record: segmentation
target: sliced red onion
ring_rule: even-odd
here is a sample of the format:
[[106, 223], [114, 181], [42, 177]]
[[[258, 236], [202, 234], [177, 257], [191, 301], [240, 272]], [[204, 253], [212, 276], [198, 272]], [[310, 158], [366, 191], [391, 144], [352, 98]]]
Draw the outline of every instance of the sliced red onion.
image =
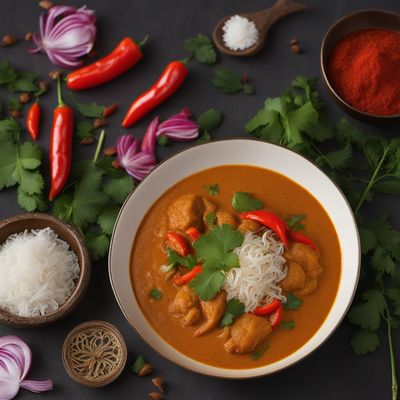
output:
[[139, 148], [139, 142], [136, 138], [131, 135], [123, 135], [118, 138], [116, 145], [117, 151], [117, 158], [120, 164], [124, 163], [123, 159], [128, 159], [132, 157], [138, 152]]
[[40, 35], [33, 35], [33, 42], [38, 46], [34, 49], [29, 49], [30, 53], [45, 52], [48, 56], [51, 62], [62, 67], [71, 68], [78, 66], [83, 63], [79, 58], [87, 54], [92, 50], [96, 35], [96, 23], [95, 11], [88, 9], [84, 6], [78, 9], [71, 6], [56, 6], [52, 7], [40, 16]]
[[11, 400], [16, 396], [20, 388], [21, 387], [36, 393], [52, 390], [53, 386], [53, 382], [50, 380], [42, 381], [24, 380], [31, 367], [32, 355], [28, 346], [19, 338], [15, 336], [5, 336], [0, 339], [0, 400]]
[[157, 137], [164, 136], [173, 141], [186, 141], [194, 139], [198, 137], [199, 133], [199, 128], [198, 124], [190, 119], [191, 115], [190, 111], [185, 107], [181, 112], [172, 116], [163, 122], [159, 124], [156, 135]]
[[156, 146], [156, 140], [157, 130], [159, 123], [159, 118], [157, 115], [152, 121], [148, 127], [143, 138], [143, 140], [141, 146], [141, 150], [145, 152], [155, 154]]

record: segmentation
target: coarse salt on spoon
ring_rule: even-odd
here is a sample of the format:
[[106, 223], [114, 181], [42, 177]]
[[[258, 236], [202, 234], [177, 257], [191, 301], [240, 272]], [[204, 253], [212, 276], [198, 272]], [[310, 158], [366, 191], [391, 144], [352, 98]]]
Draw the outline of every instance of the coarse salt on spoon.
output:
[[[214, 30], [213, 35], [214, 42], [217, 48], [222, 52], [228, 55], [237, 56], [249, 56], [257, 54], [265, 45], [268, 32], [272, 25], [281, 19], [294, 13], [303, 11], [306, 7], [305, 5], [299, 3], [295, 3], [288, 0], [278, 0], [273, 6], [266, 9], [251, 13], [232, 14], [224, 17], [219, 21]], [[232, 50], [225, 45], [223, 38], [224, 33], [223, 28], [226, 22], [234, 15], [238, 15], [247, 19], [253, 22], [258, 30], [258, 40], [254, 45], [242, 50]]]

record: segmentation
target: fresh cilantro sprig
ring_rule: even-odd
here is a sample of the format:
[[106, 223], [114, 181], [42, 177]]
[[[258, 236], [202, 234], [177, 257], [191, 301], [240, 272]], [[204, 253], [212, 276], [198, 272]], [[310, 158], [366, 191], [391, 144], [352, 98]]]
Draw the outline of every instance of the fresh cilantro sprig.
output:
[[219, 194], [220, 192], [220, 185], [219, 187], [218, 183], [214, 183], [216, 184], [210, 184], [204, 185], [204, 189], [207, 191], [210, 196], [215, 196]]
[[220, 323], [220, 327], [223, 328], [229, 326], [233, 323], [234, 319], [240, 316], [244, 313], [245, 307], [243, 303], [236, 299], [232, 299], [227, 302], [227, 303], [223, 317]]
[[286, 223], [289, 228], [295, 231], [299, 231], [305, 229], [305, 226], [303, 222], [306, 217], [306, 215], [303, 214], [299, 215], [293, 215], [286, 219]]
[[152, 299], [157, 300], [161, 300], [163, 296], [163, 294], [159, 289], [155, 288], [153, 288], [150, 292], [149, 294]]
[[211, 41], [207, 36], [202, 34], [198, 34], [197, 36], [186, 39], [184, 43], [184, 49], [189, 52], [194, 56], [197, 61], [203, 64], [212, 64], [216, 62], [217, 58], [217, 54]]
[[38, 86], [36, 85], [37, 77], [35, 74], [27, 72], [20, 72], [15, 69], [9, 61], [4, 61], [0, 63], [0, 85], [5, 86], [9, 91], [14, 92], [28, 92], [32, 93], [38, 91]]
[[[400, 139], [386, 139], [379, 135], [363, 133], [344, 119], [336, 123], [331, 122], [323, 111], [324, 107], [316, 87], [317, 80], [298, 76], [292, 83], [291, 87], [280, 97], [266, 99], [264, 106], [246, 125], [246, 131], [264, 140], [289, 147], [312, 159], [323, 168], [340, 187], [350, 202], [357, 220], [361, 240], [362, 254], [362, 275], [356, 299], [348, 315], [348, 320], [359, 328], [354, 334], [351, 340], [351, 346], [356, 354], [364, 354], [377, 350], [380, 345], [379, 330], [382, 325], [386, 325], [392, 373], [392, 396], [396, 399], [398, 387], [392, 336], [392, 329], [400, 328], [400, 231], [394, 228], [385, 215], [373, 220], [363, 217], [362, 211], [365, 204], [373, 202], [375, 194], [400, 195]], [[301, 228], [301, 220], [293, 221], [296, 228]], [[285, 307], [293, 303], [290, 298]]]
[[94, 102], [88, 104], [79, 102], [74, 95], [70, 92], [68, 92], [69, 95], [74, 104], [75, 107], [82, 116], [90, 118], [103, 118], [103, 114], [105, 107]]
[[178, 254], [174, 251], [170, 249], [167, 250], [167, 255], [168, 261], [170, 265], [176, 266], [180, 265], [190, 269], [194, 268], [198, 263], [196, 258], [193, 254], [189, 254], [188, 256], [183, 257]]
[[292, 293], [288, 293], [286, 296], [286, 301], [287, 302], [283, 303], [283, 309], [286, 310], [295, 310], [299, 309], [302, 304], [302, 300]]
[[232, 206], [234, 210], [239, 212], [243, 212], [262, 209], [263, 207], [263, 203], [250, 194], [246, 192], [235, 192], [233, 197], [232, 200]]
[[211, 82], [212, 82], [213, 86], [220, 90], [223, 94], [235, 94], [239, 92], [243, 92], [244, 94], [248, 95], [253, 93], [253, 87], [247, 83], [248, 79], [246, 76], [242, 76], [234, 71], [222, 66], [217, 66], [214, 71], [214, 77]]
[[192, 280], [189, 285], [199, 296], [203, 300], [210, 300], [220, 291], [225, 281], [225, 273], [232, 268], [239, 267], [239, 261], [233, 250], [241, 245], [243, 241], [243, 235], [234, 229], [230, 225], [214, 226], [211, 231], [206, 234], [201, 236], [194, 244], [194, 248], [198, 258], [202, 263], [203, 271]]

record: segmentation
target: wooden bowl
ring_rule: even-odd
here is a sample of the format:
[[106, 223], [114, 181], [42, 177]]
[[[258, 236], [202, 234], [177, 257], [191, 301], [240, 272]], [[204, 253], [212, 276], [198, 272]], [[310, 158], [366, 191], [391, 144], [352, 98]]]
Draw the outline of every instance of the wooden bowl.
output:
[[332, 49], [337, 42], [349, 33], [365, 29], [383, 28], [398, 31], [400, 30], [400, 14], [382, 10], [366, 9], [349, 14], [339, 19], [336, 23], [332, 25], [325, 35], [322, 43], [320, 55], [320, 64], [322, 76], [329, 92], [339, 106], [350, 116], [365, 122], [369, 122], [384, 125], [391, 125], [400, 123], [400, 114], [387, 116], [376, 115], [361, 111], [355, 108], [341, 98], [330, 83], [326, 71], [327, 60]]
[[62, 351], [62, 356], [64, 367], [71, 378], [81, 385], [89, 387], [101, 387], [106, 385], [117, 379], [124, 369], [127, 358], [127, 350], [126, 345], [122, 336], [115, 326], [109, 323], [102, 321], [90, 321], [79, 325], [72, 330], [65, 339]]
[[83, 298], [89, 282], [91, 270], [91, 265], [90, 258], [82, 237], [76, 229], [47, 214], [37, 213], [28, 213], [13, 217], [0, 221], [0, 244], [4, 243], [9, 236], [13, 234], [22, 232], [25, 230], [50, 228], [63, 240], [68, 243], [79, 259], [80, 274], [74, 291], [64, 304], [59, 307], [56, 312], [47, 315], [31, 317], [22, 317], [11, 313], [0, 308], [0, 324], [10, 325], [16, 327], [35, 327], [48, 325], [68, 315], [79, 303]]

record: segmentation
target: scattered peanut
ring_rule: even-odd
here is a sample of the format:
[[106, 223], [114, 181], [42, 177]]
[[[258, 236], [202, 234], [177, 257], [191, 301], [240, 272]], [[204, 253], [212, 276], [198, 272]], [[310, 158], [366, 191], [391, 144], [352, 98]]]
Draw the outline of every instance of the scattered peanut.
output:
[[116, 103], [113, 104], [108, 106], [104, 108], [102, 115], [105, 118], [107, 118], [115, 112], [118, 108], [118, 104]]
[[9, 110], [9, 115], [13, 117], [13, 118], [17, 118], [21, 117], [21, 112], [17, 110]]
[[121, 166], [118, 160], [113, 160], [112, 163], [112, 167], [116, 169], [121, 169]]
[[162, 399], [162, 394], [161, 394], [157, 392], [150, 392], [148, 395], [149, 398], [153, 400], [158, 400]]
[[20, 94], [18, 98], [20, 104], [24, 104], [28, 102], [29, 102], [31, 96], [30, 95], [28, 92], [24, 92]]
[[[141, 377], [150, 375], [152, 372], [152, 366], [149, 364], [147, 363], [146, 362], [140, 370], [138, 374]], [[116, 161], [115, 159], [113, 162], [113, 164], [115, 160]]]
[[158, 388], [161, 393], [164, 393], [164, 383], [163, 379], [159, 377], [156, 377], [152, 379], [152, 382], [155, 387]]
[[94, 143], [94, 138], [91, 136], [83, 138], [80, 140], [80, 144], [85, 145], [89, 145]]
[[105, 149], [104, 148], [103, 154], [106, 156], [114, 156], [117, 152], [117, 150], [115, 146], [111, 147], [109, 147]]
[[53, 80], [57, 80], [58, 78], [62, 77], [62, 71], [58, 70], [54, 70], [49, 73], [49, 77]]
[[24, 36], [24, 40], [27, 42], [31, 42], [33, 37], [33, 33], [31, 32], [27, 32]]
[[38, 87], [40, 91], [47, 91], [48, 87], [48, 83], [45, 81], [39, 81], [38, 83]]
[[290, 41], [291, 49], [293, 53], [298, 54], [302, 53], [302, 50], [296, 38], [292, 38]]
[[8, 47], [13, 45], [17, 42], [17, 38], [14, 36], [7, 34], [3, 36], [2, 41], [2, 46], [4, 47]]
[[39, 1], [38, 5], [42, 8], [46, 10], [50, 9], [54, 4], [52, 4], [54, 3], [48, 0], [42, 0], [44, 1]]
[[108, 124], [108, 121], [106, 119], [102, 118], [96, 118], [93, 123], [93, 128], [96, 129], [104, 126]]

